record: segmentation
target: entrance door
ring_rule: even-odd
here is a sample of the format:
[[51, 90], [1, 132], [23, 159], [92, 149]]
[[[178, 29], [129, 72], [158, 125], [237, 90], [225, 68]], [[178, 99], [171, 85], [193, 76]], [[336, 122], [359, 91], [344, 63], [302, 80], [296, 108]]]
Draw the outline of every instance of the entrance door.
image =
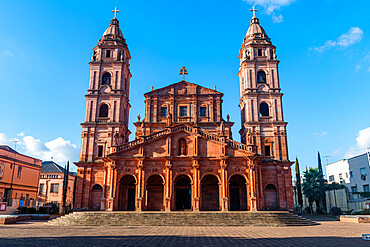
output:
[[100, 184], [95, 184], [92, 189], [91, 193], [90, 208], [92, 210], [100, 210], [101, 208], [101, 200], [103, 193], [103, 189]]
[[136, 186], [135, 182], [136, 182], [135, 178], [131, 175], [125, 175], [120, 179], [119, 186], [118, 210], [129, 211], [134, 211], [135, 209], [135, 204]]
[[4, 197], [7, 203], [7, 206], [11, 206], [11, 199], [10, 201], [11, 195], [11, 189], [9, 188], [5, 188], [4, 195]]
[[191, 209], [191, 183], [190, 178], [184, 175], [181, 175], [176, 179], [175, 184], [175, 209], [178, 210], [182, 210]]
[[229, 180], [229, 194], [230, 206], [230, 210], [247, 210], [247, 200], [246, 185], [246, 181], [244, 177], [240, 175], [233, 175]]
[[213, 211], [220, 210], [219, 205], [219, 190], [218, 179], [213, 175], [206, 175], [201, 181], [201, 210], [208, 211]]
[[147, 210], [156, 211], [165, 209], [164, 208], [164, 182], [162, 178], [158, 175], [153, 175], [148, 179], [147, 186]]
[[265, 204], [266, 210], [275, 210], [278, 208], [277, 191], [275, 186], [271, 184], [268, 184], [265, 188]]

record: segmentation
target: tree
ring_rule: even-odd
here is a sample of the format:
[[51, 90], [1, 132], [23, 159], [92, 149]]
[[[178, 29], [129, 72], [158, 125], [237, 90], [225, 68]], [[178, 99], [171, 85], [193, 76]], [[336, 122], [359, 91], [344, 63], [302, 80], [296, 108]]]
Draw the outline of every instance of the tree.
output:
[[303, 203], [302, 190], [301, 185], [300, 170], [299, 165], [298, 158], [296, 158], [295, 170], [296, 174], [296, 186], [298, 199], [298, 203], [303, 209]]
[[309, 168], [309, 170], [305, 172], [304, 173], [303, 192], [306, 197], [307, 197], [309, 204], [310, 209], [312, 214], [312, 208], [313, 202], [315, 202], [317, 207], [319, 206], [320, 194], [320, 174], [317, 168]]
[[320, 204], [318, 212], [320, 213], [325, 212], [326, 214], [326, 197], [325, 186], [325, 182], [323, 174], [321, 159], [319, 151], [318, 153], [318, 167], [320, 182], [320, 195], [319, 204]]
[[62, 213], [67, 213], [66, 204], [66, 200], [68, 188], [69, 166], [69, 162], [68, 160], [64, 173], [63, 186], [62, 203]]

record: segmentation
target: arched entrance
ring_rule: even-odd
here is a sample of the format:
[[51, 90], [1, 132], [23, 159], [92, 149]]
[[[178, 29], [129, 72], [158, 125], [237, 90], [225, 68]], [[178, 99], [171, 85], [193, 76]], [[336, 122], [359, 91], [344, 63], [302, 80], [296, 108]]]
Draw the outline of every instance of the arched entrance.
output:
[[175, 209], [178, 210], [182, 210], [191, 209], [191, 182], [189, 177], [185, 175], [180, 175], [180, 176], [176, 178], [175, 183], [174, 189], [175, 195]]
[[208, 211], [212, 211], [219, 210], [219, 189], [218, 180], [216, 176], [212, 175], [205, 175], [201, 181], [201, 210]]
[[100, 210], [101, 208], [101, 199], [103, 195], [103, 189], [101, 185], [97, 184], [95, 184], [92, 188], [91, 192], [90, 205], [90, 209], [93, 210]]
[[135, 178], [131, 175], [125, 175], [120, 179], [119, 186], [119, 193], [118, 210], [133, 211], [135, 210], [135, 202], [136, 186], [136, 182]]
[[246, 185], [246, 181], [244, 177], [240, 175], [233, 175], [229, 180], [229, 192], [230, 210], [247, 210], [247, 200]]
[[265, 206], [266, 210], [275, 210], [278, 208], [277, 191], [276, 187], [272, 184], [267, 184], [269, 185], [266, 185], [264, 193], [265, 199]]
[[154, 211], [159, 210], [163, 210], [164, 188], [164, 182], [161, 176], [157, 175], [151, 175], [147, 181], [147, 210], [151, 210]]

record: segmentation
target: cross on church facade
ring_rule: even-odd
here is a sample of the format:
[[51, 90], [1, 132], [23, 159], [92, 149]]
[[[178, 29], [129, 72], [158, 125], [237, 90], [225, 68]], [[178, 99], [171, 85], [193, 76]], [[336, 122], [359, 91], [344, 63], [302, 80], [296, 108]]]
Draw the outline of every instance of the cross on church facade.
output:
[[118, 10], [117, 10], [116, 6], [114, 10], [111, 11], [114, 12], [114, 18], [116, 18], [117, 11], [118, 12], [120, 11]]
[[180, 70], [180, 74], [179, 72], [180, 76], [182, 73], [183, 77], [183, 81], [185, 81], [185, 75], [189, 74], [188, 73], [186, 68], [184, 67], [183, 66]]
[[253, 12], [253, 17], [255, 17], [255, 12], [259, 10], [255, 9], [254, 5], [252, 8], [252, 9], [249, 10]]

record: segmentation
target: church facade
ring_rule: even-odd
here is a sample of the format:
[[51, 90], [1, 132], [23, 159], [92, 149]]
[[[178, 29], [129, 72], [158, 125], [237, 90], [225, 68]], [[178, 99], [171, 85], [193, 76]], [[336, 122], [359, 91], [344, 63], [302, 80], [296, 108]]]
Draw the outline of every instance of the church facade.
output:
[[282, 100], [275, 49], [266, 33], [260, 25], [258, 19], [254, 15], [239, 53], [240, 65], [239, 73], [240, 83], [240, 105], [242, 125], [240, 132], [241, 142], [234, 141], [231, 129], [234, 124], [227, 115], [225, 120], [222, 108], [223, 94], [215, 89], [209, 89], [185, 80], [186, 68], [181, 69], [183, 80], [165, 87], [145, 93], [145, 115], [142, 120], [139, 115], [135, 123], [135, 140], [128, 142], [130, 133], [128, 129], [130, 80], [131, 76], [129, 62], [131, 57], [125, 40], [120, 29], [118, 20], [114, 18], [94, 49], [90, 68], [90, 80], [86, 103], [85, 122], [81, 124], [83, 129], [82, 134], [80, 161], [75, 163], [78, 167], [76, 189], [75, 208], [82, 208], [92, 210], [130, 210], [134, 211], [151, 210], [168, 210], [215, 211], [242, 210], [246, 211], [292, 209], [293, 203], [290, 162], [288, 158], [286, 127], [283, 117]]

